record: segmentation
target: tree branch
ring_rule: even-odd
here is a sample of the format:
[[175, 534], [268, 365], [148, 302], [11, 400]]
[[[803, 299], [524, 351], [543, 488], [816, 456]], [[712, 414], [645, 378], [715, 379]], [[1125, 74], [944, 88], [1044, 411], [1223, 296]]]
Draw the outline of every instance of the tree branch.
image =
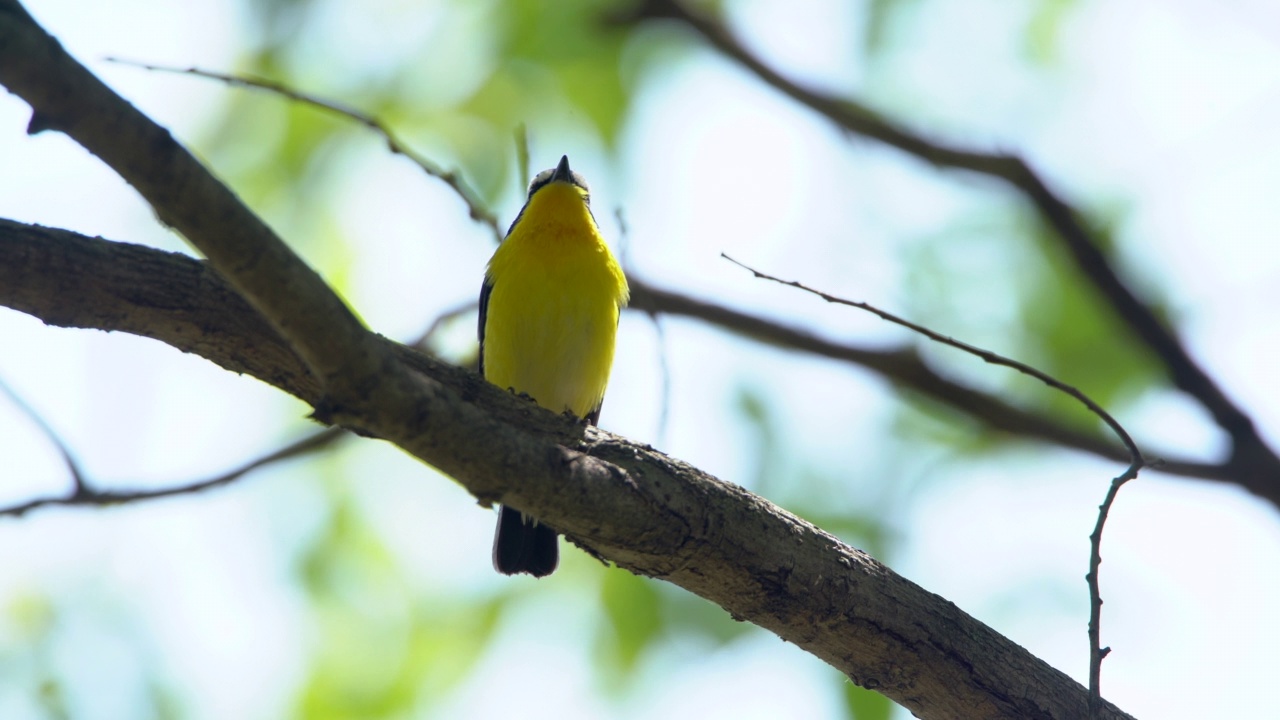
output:
[[447, 170], [415, 151], [398, 137], [378, 118], [338, 102], [302, 92], [265, 78], [215, 72], [195, 67], [179, 68], [130, 61], [117, 58], [108, 58], [109, 61], [153, 71], [190, 75], [219, 81], [228, 85], [260, 90], [349, 119], [367, 128], [382, 138], [391, 153], [404, 156], [429, 175], [446, 183], [466, 205], [471, 218], [487, 227], [496, 242], [501, 242], [504, 234], [495, 215], [486, 206], [456, 170]]
[[[631, 307], [637, 310], [694, 318], [770, 345], [799, 351], [863, 366], [900, 387], [916, 392], [922, 397], [969, 416], [993, 430], [1092, 454], [1105, 459], [1128, 462], [1129, 454], [1122, 445], [1109, 441], [1097, 433], [1081, 431], [1050, 416], [1021, 409], [994, 396], [947, 379], [928, 366], [916, 351], [907, 347], [885, 350], [838, 343], [712, 302], [657, 288], [638, 278], [629, 278], [632, 294]], [[1159, 471], [1183, 476], [1238, 484], [1233, 466], [1162, 455]], [[1280, 491], [1265, 497], [1280, 507]]]
[[65, 52], [59, 43], [44, 31], [15, 0], [0, 0], [0, 82], [34, 109], [28, 133], [56, 130], [69, 136], [111, 167], [151, 204], [160, 220], [193, 243], [285, 339], [324, 383], [340, 378], [340, 385], [325, 388], [327, 392], [341, 391], [345, 401], [359, 394], [355, 389], [377, 374], [383, 361], [362, 325], [331, 289], [276, 236], [274, 232], [163, 129], [121, 98]]
[[[323, 402], [320, 385], [282, 338], [206, 263], [181, 255], [125, 243], [104, 242], [64, 230], [28, 225], [0, 218], [0, 304], [40, 317], [50, 325], [121, 331], [156, 338], [184, 351], [200, 355], [233, 372], [263, 377], [263, 372], [276, 374], [264, 380], [313, 405]], [[767, 344], [861, 365], [898, 385], [969, 416], [995, 430], [1124, 462], [1127, 456], [1123, 447], [1045, 416], [1018, 408], [998, 398], [941, 377], [912, 349], [878, 350], [837, 343], [708, 301], [657, 288], [635, 277], [629, 279], [634, 310], [694, 318]], [[1165, 457], [1160, 472], [1234, 483], [1229, 466]]]
[[675, 20], [696, 32], [713, 47], [771, 87], [821, 115], [848, 132], [892, 146], [936, 166], [979, 173], [1003, 181], [1026, 198], [1063, 243], [1082, 275], [1087, 278], [1121, 318], [1163, 363], [1173, 384], [1200, 402], [1232, 439], [1233, 450], [1229, 465], [1235, 480], [1256, 494], [1276, 501], [1280, 496], [1280, 459], [1259, 435], [1251, 419], [1222, 390], [1188, 353], [1172, 330], [1163, 323], [1149, 305], [1140, 300], [1119, 277], [1080, 220], [1080, 213], [1054, 192], [1037, 172], [1016, 155], [977, 152], [929, 140], [858, 102], [812, 91], [793, 83], [751, 53], [717, 20], [688, 8], [681, 0], [646, 0], [635, 7], [605, 19], [612, 24], [633, 24], [648, 20]]
[[[828, 662], [862, 686], [883, 693], [923, 717], [1083, 717], [1089, 702], [1087, 690], [944, 600], [898, 576], [872, 558], [756, 496], [649, 448], [554, 414], [487, 383], [475, 374], [380, 338], [399, 363], [427, 376], [438, 389], [418, 392], [422, 412], [407, 431], [374, 414], [350, 419], [367, 434], [413, 438], [397, 444], [451, 474], [479, 499], [509, 503], [542, 519], [575, 543], [635, 573], [667, 580], [722, 606], [735, 617], [761, 626]], [[15, 233], [16, 223], [0, 222], [0, 302], [56, 325], [120, 330], [162, 340], [236, 371], [250, 374], [312, 403], [322, 399], [319, 386], [281, 337], [264, 322], [230, 316], [256, 313], [202, 262], [183, 255], [40, 228]], [[1108, 703], [1098, 718], [1128, 717]]]

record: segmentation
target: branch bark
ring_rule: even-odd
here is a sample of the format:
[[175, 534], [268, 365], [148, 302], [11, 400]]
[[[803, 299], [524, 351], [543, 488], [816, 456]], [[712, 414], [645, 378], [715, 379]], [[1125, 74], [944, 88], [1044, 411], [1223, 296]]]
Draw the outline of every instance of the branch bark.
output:
[[[870, 557], [754, 495], [649, 448], [560, 417], [491, 386], [479, 378], [367, 332], [315, 274], [165, 132], [112, 93], [63, 51], [14, 0], [0, 0], [0, 81], [33, 106], [33, 128], [65, 131], [107, 162], [151, 202], [158, 215], [209, 256], [209, 262], [81, 237], [66, 243], [66, 236], [12, 253], [27, 265], [5, 263], [0, 288], [50, 323], [89, 324], [68, 302], [49, 298], [50, 287], [78, 298], [76, 283], [97, 275], [104, 299], [120, 298], [133, 312], [94, 311], [98, 323], [180, 343], [181, 347], [274, 383], [314, 404], [318, 419], [390, 441], [452, 476], [483, 501], [500, 500], [545, 521], [587, 550], [634, 572], [671, 581], [796, 644], [844, 672], [857, 684], [883, 693], [923, 717], [1051, 718], [1087, 716], [1086, 689], [943, 599], [898, 576]], [[141, 282], [159, 294], [139, 299], [91, 259], [126, 254], [122, 267], [151, 263], [156, 273]], [[202, 283], [226, 300], [221, 327], [191, 327]], [[1105, 702], [1095, 717], [1120, 718], [1126, 715]], [[53, 274], [52, 265], [81, 271], [80, 276]]]
[[[862, 686], [882, 693], [923, 717], [1051, 718], [1086, 717], [1088, 698], [1085, 688], [944, 600], [899, 576], [870, 557], [757, 496], [653, 450], [595, 428], [586, 428], [491, 386], [476, 375], [380, 337], [376, 339], [401, 365], [439, 385], [420, 402], [424, 414], [447, 416], [464, 425], [444, 448], [438, 439], [403, 448], [449, 472], [480, 499], [513, 504], [543, 519], [583, 548], [632, 572], [673, 582], [716, 603], [740, 620], [753, 622], [823, 659]], [[252, 375], [313, 404], [324, 398], [319, 385], [287, 343], [204, 262], [179, 254], [0, 220], [0, 303], [62, 327], [90, 327], [151, 337], [206, 358], [229, 370]], [[355, 426], [371, 434], [404, 435], [378, 418], [363, 418]], [[1108, 703], [1098, 718], [1128, 717]]]

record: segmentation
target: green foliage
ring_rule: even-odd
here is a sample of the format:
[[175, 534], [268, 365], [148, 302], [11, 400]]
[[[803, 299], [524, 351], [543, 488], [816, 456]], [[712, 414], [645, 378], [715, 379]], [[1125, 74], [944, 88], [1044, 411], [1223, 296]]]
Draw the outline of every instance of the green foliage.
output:
[[1025, 41], [1028, 55], [1032, 62], [1042, 65], [1049, 65], [1057, 59], [1059, 50], [1059, 41], [1063, 23], [1077, 4], [1076, 0], [1040, 0], [1035, 6], [1027, 26]]
[[494, 634], [506, 600], [504, 596], [488, 598], [420, 598], [404, 583], [404, 574], [380, 540], [376, 530], [366, 525], [348, 499], [336, 498], [333, 513], [322, 535], [302, 560], [300, 570], [303, 585], [309, 596], [317, 634], [311, 669], [298, 697], [295, 716], [309, 720], [332, 718], [390, 718], [410, 716], [443, 696], [468, 674]]
[[[1029, 257], [1017, 279], [1022, 298], [1018, 307], [1026, 332], [1019, 356], [1043, 371], [1079, 389], [1105, 408], [1113, 409], [1159, 383], [1163, 374], [1155, 358], [1133, 335], [1068, 256], [1061, 240], [1039, 221], [1029, 221], [1026, 232], [1042, 255]], [[1029, 395], [1032, 402], [1061, 418], [1085, 424], [1097, 424], [1097, 418], [1075, 400], [1029, 379], [1018, 379], [1021, 394]], [[1103, 253], [1112, 256], [1113, 267], [1116, 263], [1113, 224], [1094, 222], [1093, 232]]]
[[[907, 251], [908, 283], [908, 317], [952, 337], [1027, 364], [1077, 388], [1108, 410], [1116, 409], [1162, 381], [1161, 368], [1081, 272], [1056, 233], [1037, 218], [1002, 208], [978, 213], [919, 240]], [[976, 383], [1002, 393], [1009, 402], [1085, 427], [1098, 427], [1099, 420], [1076, 400], [1014, 370], [986, 365], [979, 359], [921, 338], [911, 340], [941, 372], [963, 378], [982, 377]], [[1003, 447], [1009, 437], [972, 429], [959, 413], [932, 402], [912, 399], [914, 416], [901, 417], [902, 427], [939, 445], [966, 452], [981, 452]], [[1114, 252], [1116, 218], [1087, 222], [1103, 253], [1124, 270]], [[1157, 313], [1165, 314], [1156, 300]]]
[[839, 676], [846, 715], [851, 720], [886, 720], [891, 717], [894, 711], [895, 705], [883, 695], [860, 687], [855, 685], [843, 676]]
[[921, 0], [870, 0], [866, 7], [866, 18], [864, 28], [864, 49], [867, 56], [873, 57], [890, 48], [890, 39], [892, 25], [901, 11], [914, 9], [921, 4]]
[[629, 103], [629, 89], [624, 85], [620, 65], [626, 33], [606, 28], [602, 22], [606, 13], [617, 9], [619, 3], [606, 0], [507, 0], [495, 4], [491, 18], [496, 37], [497, 68], [485, 85], [463, 109], [482, 109], [478, 114], [509, 126], [521, 120], [519, 114], [528, 114], [532, 121], [548, 102], [566, 101], [574, 110], [584, 113], [606, 144], [613, 144]]
[[600, 590], [600, 600], [607, 626], [598, 633], [597, 654], [618, 682], [608, 684], [614, 688], [623, 685], [634, 672], [638, 663], [649, 648], [662, 637], [665, 629], [662, 614], [663, 599], [654, 582], [621, 570], [603, 572]]

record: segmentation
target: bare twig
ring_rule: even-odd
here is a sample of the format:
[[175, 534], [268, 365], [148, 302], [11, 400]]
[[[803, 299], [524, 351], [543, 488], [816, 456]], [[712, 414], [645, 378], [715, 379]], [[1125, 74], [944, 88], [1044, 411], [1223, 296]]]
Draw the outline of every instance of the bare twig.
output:
[[497, 241], [501, 241], [502, 233], [496, 217], [457, 171], [447, 170], [416, 152], [394, 134], [382, 121], [371, 115], [336, 101], [304, 93], [272, 80], [245, 75], [234, 75], [192, 67], [179, 68], [108, 57], [108, 61], [152, 71], [190, 75], [220, 81], [228, 85], [261, 90], [353, 120], [381, 136], [392, 153], [404, 156], [429, 175], [440, 180], [450, 187], [466, 205], [472, 219], [485, 225]]
[[0, 516], [20, 517], [35, 509], [52, 506], [110, 506], [196, 493], [227, 485], [262, 467], [281, 461], [321, 450], [349, 434], [341, 428], [331, 427], [308, 436], [271, 453], [247, 463], [232, 471], [212, 478], [162, 488], [139, 490], [97, 490], [81, 478], [71, 493], [60, 495], [41, 497], [8, 507], [0, 508]]
[[[926, 399], [963, 414], [991, 429], [1014, 437], [1035, 440], [1117, 461], [1128, 462], [1130, 457], [1124, 446], [1093, 432], [1085, 432], [1048, 415], [1019, 408], [998, 397], [958, 383], [937, 373], [912, 348], [878, 349], [837, 342], [711, 301], [656, 287], [639, 278], [628, 277], [632, 292], [631, 308], [638, 311], [694, 318], [762, 343], [861, 366]], [[1227, 465], [1164, 456], [1159, 470], [1171, 474], [1230, 483], [1236, 482]], [[1266, 497], [1280, 508], [1280, 493]]]
[[1121, 475], [1113, 479], [1103, 502], [1100, 506], [1095, 526], [1090, 536], [1090, 552], [1089, 569], [1086, 578], [1090, 593], [1090, 617], [1088, 627], [1088, 634], [1090, 646], [1090, 670], [1089, 683], [1091, 716], [1096, 715], [1098, 703], [1101, 699], [1100, 681], [1102, 660], [1110, 653], [1110, 648], [1101, 647], [1100, 624], [1102, 602], [1098, 575], [1101, 562], [1100, 549], [1103, 529], [1120, 487], [1136, 477], [1142, 466], [1136, 461]]
[[1107, 412], [1081, 391], [1033, 367], [990, 351], [956, 340], [866, 303], [844, 299], [807, 286], [796, 281], [783, 280], [757, 270], [721, 252], [721, 257], [749, 271], [756, 277], [798, 289], [817, 296], [828, 302], [861, 309], [874, 314], [889, 322], [908, 328], [937, 342], [954, 347], [976, 356], [988, 363], [1008, 367], [1038, 380], [1047, 385], [1073, 397], [1106, 423], [1126, 447], [1133, 462], [1140, 467], [1146, 464], [1137, 446], [1124, 428]]
[[1091, 708], [1099, 707], [1101, 661], [1110, 652], [1100, 647], [1100, 617], [1102, 603], [1098, 579], [1102, 530], [1119, 488], [1138, 474], [1147, 463], [1137, 446], [1119, 422], [1081, 391], [1031, 366], [984, 349], [956, 340], [866, 303], [844, 299], [807, 286], [797, 281], [787, 281], [754, 269], [722, 252], [722, 257], [750, 272], [756, 277], [798, 289], [819, 297], [827, 302], [861, 309], [941, 343], [956, 348], [980, 358], [985, 362], [1010, 368], [1034, 378], [1074, 398], [1105, 422], [1119, 438], [1130, 454], [1130, 464], [1127, 470], [1113, 481], [1100, 509], [1095, 529], [1090, 536], [1091, 548], [1088, 574], [1086, 578], [1090, 593], [1091, 606], [1088, 632], [1090, 643], [1090, 686]]

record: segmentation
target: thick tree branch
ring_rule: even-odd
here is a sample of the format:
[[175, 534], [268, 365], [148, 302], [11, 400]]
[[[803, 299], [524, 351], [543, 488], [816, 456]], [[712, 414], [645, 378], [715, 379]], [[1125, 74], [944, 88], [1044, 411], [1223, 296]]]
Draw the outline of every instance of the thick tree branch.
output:
[[[121, 331], [157, 338], [186, 352], [198, 354], [233, 372], [254, 375], [314, 405], [324, 400], [320, 385], [280, 336], [207, 264], [185, 256], [130, 244], [105, 242], [63, 230], [27, 225], [0, 218], [0, 304], [34, 315], [51, 325]], [[902, 387], [966, 415], [995, 430], [1126, 462], [1125, 448], [1094, 433], [1084, 432], [1048, 416], [1017, 408], [996, 397], [940, 376], [913, 349], [877, 350], [835, 342], [708, 301], [657, 288], [631, 277], [632, 307], [640, 311], [695, 318], [764, 343], [861, 365]], [[1232, 467], [1165, 456], [1160, 472], [1233, 483]], [[388, 343], [399, 354], [399, 345]]]
[[1233, 440], [1232, 475], [1254, 493], [1272, 499], [1280, 497], [1280, 457], [1262, 440], [1248, 415], [1238, 407], [1194, 360], [1170, 328], [1120, 278], [1080, 220], [1080, 213], [1056, 194], [1036, 171], [1016, 155], [977, 152], [929, 140], [854, 100], [826, 95], [796, 85], [751, 53], [719, 22], [686, 6], [681, 0], [648, 0], [608, 21], [615, 23], [635, 23], [647, 20], [674, 20], [693, 30], [714, 48], [784, 95], [816, 112], [848, 132], [892, 146], [939, 167], [970, 171], [1002, 180], [1025, 197], [1060, 238], [1079, 269], [1120, 317], [1163, 363], [1173, 384], [1199, 401]]
[[[479, 498], [501, 500], [537, 515], [579, 545], [636, 573], [666, 579], [721, 605], [737, 618], [760, 625], [827, 661], [862, 686], [879, 691], [924, 717], [1084, 717], [1089, 699], [1084, 688], [945, 601], [898, 576], [869, 557], [764, 500], [649, 448], [574, 422], [489, 385], [475, 374], [380, 338], [400, 363], [428, 376], [438, 389], [420, 394], [423, 414], [408, 433], [376, 415], [351, 419], [367, 433], [416, 438], [400, 446], [448, 471]], [[312, 403], [321, 400], [320, 388], [281, 337], [264, 322], [230, 316], [255, 312], [202, 262], [186, 256], [41, 228], [18, 232], [22, 225], [0, 222], [0, 302], [59, 325], [120, 330], [159, 339], [239, 372], [246, 372]], [[1109, 704], [1098, 717], [1127, 717]]]

